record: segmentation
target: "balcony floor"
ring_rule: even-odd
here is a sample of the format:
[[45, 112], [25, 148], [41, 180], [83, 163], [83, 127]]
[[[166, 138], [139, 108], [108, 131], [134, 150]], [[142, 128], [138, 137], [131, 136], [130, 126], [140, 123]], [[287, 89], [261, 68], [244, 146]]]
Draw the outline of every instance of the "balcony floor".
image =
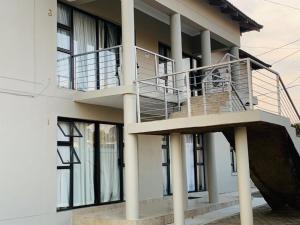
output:
[[100, 90], [86, 91], [79, 91], [75, 94], [74, 99], [75, 102], [88, 104], [105, 106], [108, 107], [123, 109], [123, 95], [126, 94], [135, 94], [134, 88], [131, 86], [116, 86], [118, 87], [113, 87], [105, 89]]
[[204, 115], [181, 118], [177, 118], [165, 120], [161, 120], [131, 124], [129, 126], [128, 131], [133, 134], [167, 135], [165, 134], [175, 133], [190, 134], [194, 133], [215, 132], [221, 132], [235, 127], [248, 126], [257, 126], [266, 125], [270, 127], [277, 126], [286, 126], [290, 123], [288, 119], [284, 117], [265, 112], [260, 110], [252, 110], [254, 111], [236, 112], [232, 112], [220, 113], [216, 114]]

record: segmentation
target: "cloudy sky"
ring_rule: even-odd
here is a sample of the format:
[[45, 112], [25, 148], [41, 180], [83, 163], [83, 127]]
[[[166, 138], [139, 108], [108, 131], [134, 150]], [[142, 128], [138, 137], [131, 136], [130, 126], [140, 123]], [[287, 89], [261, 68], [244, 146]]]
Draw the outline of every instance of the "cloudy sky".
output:
[[[293, 83], [289, 86], [299, 85], [298, 87], [290, 88], [289, 90], [300, 111], [300, 0], [228, 0], [231, 2], [249, 16], [264, 26], [261, 32], [255, 32], [245, 33], [242, 38], [242, 49], [247, 51], [254, 55], [258, 55], [267, 51], [299, 39], [296, 43], [264, 55], [259, 57], [261, 59], [270, 64], [282, 59], [282, 58], [287, 57], [286, 59], [274, 64], [273, 68], [280, 73], [286, 84]], [[286, 7], [272, 3], [273, 2], [290, 6], [292, 7]]]

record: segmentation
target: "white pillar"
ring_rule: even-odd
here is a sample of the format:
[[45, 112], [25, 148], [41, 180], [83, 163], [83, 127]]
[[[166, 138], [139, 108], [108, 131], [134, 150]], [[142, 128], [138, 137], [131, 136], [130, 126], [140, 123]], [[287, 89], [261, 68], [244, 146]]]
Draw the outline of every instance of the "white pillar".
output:
[[183, 67], [182, 54], [182, 39], [181, 22], [181, 18], [180, 14], [173, 14], [170, 19], [171, 37], [171, 45], [172, 57], [175, 61], [175, 71], [177, 72], [182, 71]]
[[211, 203], [215, 203], [219, 202], [218, 180], [217, 175], [216, 151], [215, 146], [214, 144], [216, 140], [215, 141], [216, 134], [212, 133], [208, 133], [204, 135], [205, 140], [204, 140], [207, 156], [207, 176], [208, 186], [209, 202]]
[[[126, 213], [126, 218], [132, 220], [139, 218], [139, 201], [138, 197], [139, 193], [138, 184], [138, 169], [137, 136], [128, 133], [127, 130], [128, 124], [136, 122], [136, 96], [132, 94], [126, 94], [123, 96], [124, 112], [124, 143], [125, 165], [125, 179]], [[122, 30], [123, 62], [122, 66], [123, 72], [123, 79], [125, 85], [133, 85], [133, 81], [135, 80], [135, 72], [136, 68], [135, 55], [135, 49], [134, 14], [134, 0], [121, 0], [122, 18]]]
[[[215, 134], [213, 133], [209, 133], [204, 136], [206, 152], [207, 154], [207, 169], [208, 177], [207, 175], [208, 184], [209, 202], [212, 203], [217, 203], [219, 200], [218, 183], [217, 174], [216, 155], [216, 151], [214, 143], [215, 141]], [[211, 44], [211, 38], [210, 31], [206, 30], [201, 32], [201, 42], [202, 62], [202, 66], [207, 66], [211, 65], [212, 61]]]
[[[183, 61], [182, 54], [183, 50], [182, 49], [182, 38], [181, 21], [181, 17], [179, 13], [171, 15], [170, 19], [171, 39], [171, 47], [172, 57], [175, 61], [175, 72], [179, 72], [183, 70]], [[182, 88], [184, 84], [184, 75], [179, 75], [177, 76], [176, 77], [176, 84], [177, 86]], [[185, 203], [184, 207], [187, 208], [188, 201], [187, 184], [188, 183], [184, 182], [185, 199]], [[186, 173], [186, 164], [184, 160], [183, 160], [182, 168], [183, 172], [183, 180], [186, 181], [187, 174]], [[185, 151], [182, 151], [182, 155], [183, 159], [185, 159]], [[182, 142], [183, 147], [184, 146], [184, 142]]]
[[231, 47], [230, 52], [230, 54], [236, 57], [237, 58], [239, 58], [239, 47], [237, 46], [233, 46], [235, 47]]
[[185, 201], [185, 196], [184, 183], [186, 182], [184, 179], [182, 167], [183, 167], [182, 151], [181, 144], [181, 136], [179, 133], [175, 133], [170, 135], [170, 139], [172, 155], [171, 159], [172, 171], [172, 179], [173, 195], [173, 199], [174, 221], [174, 225], [184, 225], [184, 215], [185, 207], [184, 209]]
[[239, 193], [240, 209], [241, 225], [253, 225], [253, 215], [251, 198], [250, 179], [249, 159], [248, 152], [247, 131], [246, 127], [235, 128], [235, 144], [237, 160], [238, 185]]
[[210, 31], [206, 30], [201, 32], [201, 46], [202, 62], [202, 66], [207, 66], [211, 65], [212, 60], [211, 47], [211, 38]]

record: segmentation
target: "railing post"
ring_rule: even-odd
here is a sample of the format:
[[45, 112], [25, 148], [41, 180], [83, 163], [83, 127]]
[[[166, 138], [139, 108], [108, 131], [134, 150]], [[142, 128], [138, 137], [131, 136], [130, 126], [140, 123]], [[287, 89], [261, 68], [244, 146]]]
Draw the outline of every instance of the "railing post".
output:
[[206, 83], [204, 80], [202, 83], [202, 88], [203, 102], [203, 107], [204, 115], [208, 114], [207, 113], [207, 108], [206, 93]]
[[167, 87], [164, 87], [164, 95], [165, 109], [165, 119], [168, 119], [168, 108], [167, 93]]
[[[154, 55], [155, 67], [155, 77], [158, 77], [159, 75], [158, 62], [157, 55]], [[159, 82], [159, 78], [156, 78], [156, 83], [158, 86]]]
[[119, 80], [119, 84], [120, 86], [123, 85], [124, 81], [123, 83], [123, 75], [122, 71], [124, 70], [122, 70], [123, 64], [123, 59], [122, 46], [119, 46], [119, 53], [120, 67]]
[[135, 65], [135, 80], [138, 80], [138, 68], [137, 53], [137, 49], [135, 45], [135, 59], [134, 57]]
[[137, 98], [136, 96], [137, 106], [137, 119], [138, 121], [136, 122], [140, 123], [141, 121], [141, 115], [140, 100], [140, 89], [139, 82], [137, 81], [135, 82], [136, 86], [136, 94]]
[[189, 73], [186, 73], [185, 76], [186, 80], [186, 84], [187, 100], [187, 111], [188, 115], [186, 116], [190, 117], [192, 116], [191, 101], [191, 91], [190, 84]]
[[75, 90], [78, 90], [77, 76], [76, 71], [76, 63], [77, 65], [76, 61], [76, 57], [71, 57], [71, 58], [73, 62], [72, 64], [73, 68], [73, 82], [74, 82], [73, 86]]
[[249, 97], [249, 109], [252, 110], [254, 109], [253, 102], [253, 92], [252, 77], [252, 73], [251, 62], [249, 58], [247, 60], [247, 69], [248, 81]]
[[180, 95], [180, 90], [177, 90], [177, 94], [178, 106], [178, 111], [182, 110], [181, 109]]
[[280, 87], [280, 79], [278, 74], [276, 75], [277, 89], [277, 97], [278, 111], [278, 115], [281, 115], [282, 114], [281, 109], [281, 102]]

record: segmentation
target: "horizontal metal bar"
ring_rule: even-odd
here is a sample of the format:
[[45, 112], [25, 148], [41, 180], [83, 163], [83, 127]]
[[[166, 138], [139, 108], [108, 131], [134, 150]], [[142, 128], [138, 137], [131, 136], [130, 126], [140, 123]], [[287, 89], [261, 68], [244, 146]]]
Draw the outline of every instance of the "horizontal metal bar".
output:
[[140, 50], [145, 52], [159, 57], [160, 58], [162, 58], [170, 61], [171, 62], [175, 62], [175, 60], [164, 56], [158, 54], [152, 51], [142, 48], [138, 46], [136, 46], [136, 49]]

